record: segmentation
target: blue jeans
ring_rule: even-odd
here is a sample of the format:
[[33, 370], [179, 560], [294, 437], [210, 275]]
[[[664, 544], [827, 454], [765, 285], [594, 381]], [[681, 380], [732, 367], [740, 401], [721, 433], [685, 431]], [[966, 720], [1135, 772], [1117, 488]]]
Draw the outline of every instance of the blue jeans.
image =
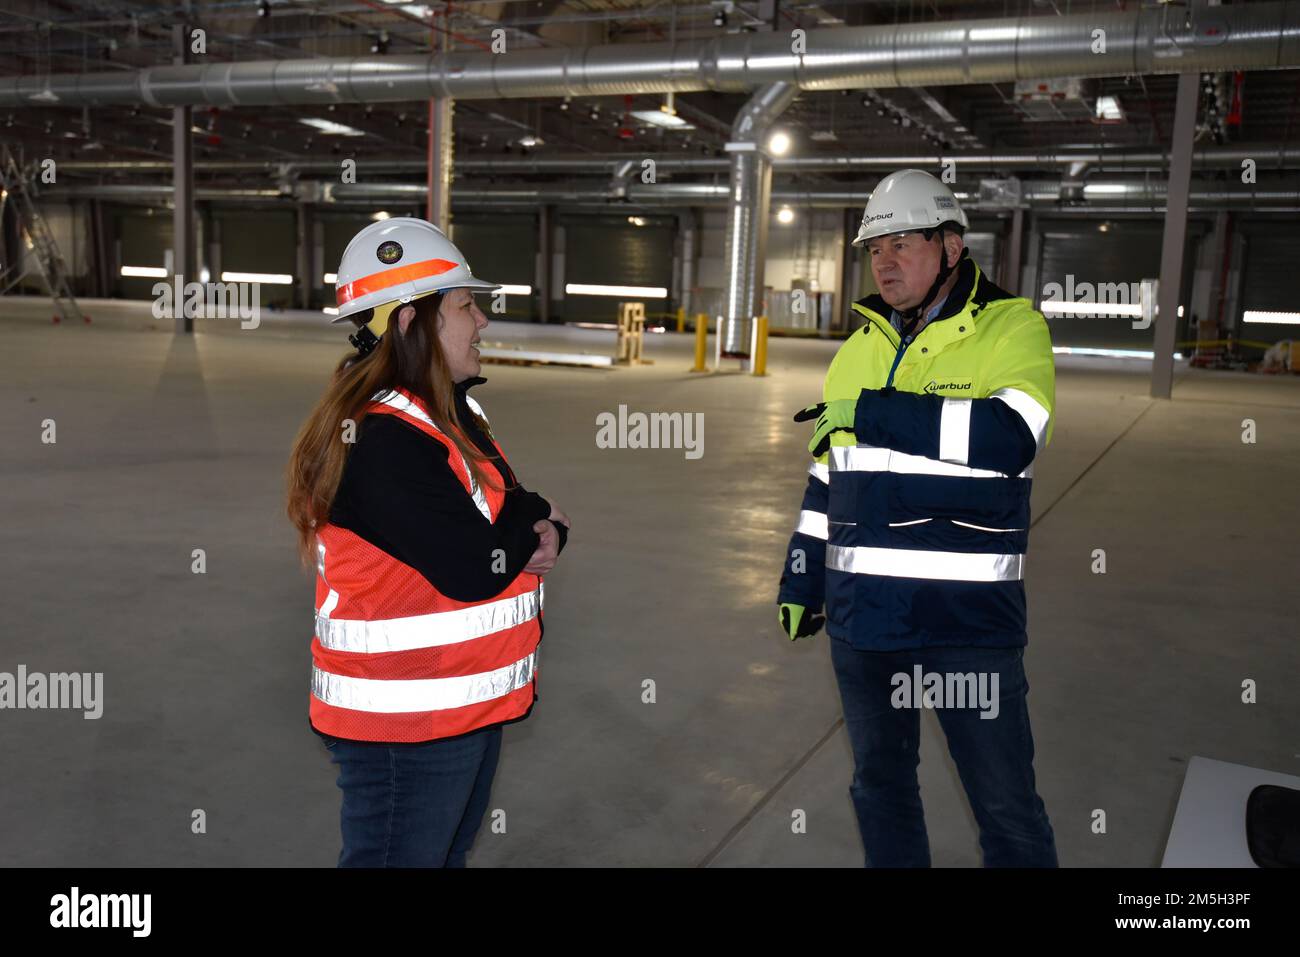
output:
[[[937, 715], [978, 825], [984, 867], [1057, 867], [1053, 830], [1035, 787], [1032, 740], [1026, 703], [1028, 686], [1023, 667], [1023, 648], [940, 647], [896, 652], [858, 651], [844, 641], [831, 639], [833, 661], [855, 764], [850, 794], [857, 816], [868, 867], [929, 867], [930, 854], [917, 776], [920, 717], [912, 686], [934, 686], [924, 675], [985, 675], [983, 693], [967, 698], [963, 707], [954, 693], [938, 700]], [[922, 680], [916, 682], [918, 664]]]
[[337, 783], [342, 792], [341, 824], [342, 844], [338, 867], [462, 867], [486, 811], [501, 744], [501, 725], [494, 725], [457, 737], [416, 744], [365, 742], [322, 736], [340, 772]]

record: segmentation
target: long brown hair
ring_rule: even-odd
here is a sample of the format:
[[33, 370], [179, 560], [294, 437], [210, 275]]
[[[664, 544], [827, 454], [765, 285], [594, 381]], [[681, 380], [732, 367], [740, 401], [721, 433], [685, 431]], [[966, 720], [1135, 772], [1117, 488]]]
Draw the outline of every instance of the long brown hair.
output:
[[474, 423], [461, 423], [456, 414], [455, 385], [437, 336], [438, 313], [444, 294], [438, 293], [413, 301], [416, 314], [403, 335], [398, 326], [399, 307], [392, 312], [388, 329], [378, 344], [365, 358], [351, 352], [339, 362], [328, 386], [296, 437], [287, 468], [287, 514], [298, 533], [299, 554], [304, 566], [314, 562], [316, 528], [325, 525], [342, 476], [350, 443], [343, 441], [345, 419], [360, 425], [367, 405], [377, 393], [401, 387], [421, 401], [438, 429], [455, 443], [477, 484], [502, 489], [496, 470], [484, 468], [489, 459], [465, 434], [466, 427], [478, 427], [487, 433], [487, 423], [471, 411]]

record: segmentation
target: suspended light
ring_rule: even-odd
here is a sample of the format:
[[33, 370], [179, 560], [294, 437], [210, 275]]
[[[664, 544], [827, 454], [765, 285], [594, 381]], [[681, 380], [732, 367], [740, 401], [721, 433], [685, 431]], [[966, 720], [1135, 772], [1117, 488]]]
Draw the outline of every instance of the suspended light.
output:
[[768, 149], [775, 155], [784, 155], [789, 149], [791, 144], [790, 137], [782, 131], [778, 131], [771, 136], [768, 142]]

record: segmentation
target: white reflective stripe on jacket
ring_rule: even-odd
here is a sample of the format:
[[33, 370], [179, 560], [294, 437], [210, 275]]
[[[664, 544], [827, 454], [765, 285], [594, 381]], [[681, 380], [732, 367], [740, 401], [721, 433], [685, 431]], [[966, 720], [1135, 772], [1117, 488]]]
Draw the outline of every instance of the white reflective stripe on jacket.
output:
[[1019, 554], [966, 553], [859, 546], [845, 546], [827, 545], [826, 568], [842, 572], [869, 575], [937, 580], [983, 582], [1018, 580], [1023, 578], [1025, 555]]

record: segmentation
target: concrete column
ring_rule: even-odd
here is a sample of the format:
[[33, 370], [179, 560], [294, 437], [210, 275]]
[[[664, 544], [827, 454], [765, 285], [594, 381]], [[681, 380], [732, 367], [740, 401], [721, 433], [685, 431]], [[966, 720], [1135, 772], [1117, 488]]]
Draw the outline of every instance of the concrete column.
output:
[[550, 322], [550, 306], [552, 295], [552, 237], [554, 208], [548, 205], [544, 205], [539, 208], [538, 225], [538, 251], [535, 269], [535, 280], [537, 288], [538, 306], [538, 321], [544, 324]]
[[337, 267], [338, 263], [326, 264], [325, 259], [325, 231], [324, 224], [319, 215], [313, 215], [311, 219], [312, 249], [312, 260], [314, 272], [311, 278], [311, 284], [309, 288], [313, 290], [319, 285], [324, 287], [324, 304], [331, 306], [335, 306], [335, 291], [333, 286], [326, 286], [323, 281], [323, 274], [327, 271], [334, 271]]
[[1020, 280], [1022, 254], [1024, 209], [1017, 207], [1012, 212], [1009, 234], [1002, 263], [999, 272], [999, 285], [1016, 294], [1015, 284]]
[[[173, 169], [174, 179], [173, 202], [173, 269], [181, 278], [182, 283], [197, 280], [195, 247], [193, 155], [191, 128], [192, 124], [192, 108], [188, 106], [173, 107]], [[188, 59], [189, 41], [188, 37], [189, 29], [185, 24], [174, 24], [173, 29], [174, 63], [183, 65]], [[174, 308], [175, 331], [179, 333], [193, 333], [193, 319], [185, 316], [180, 302]]]
[[551, 286], [551, 298], [552, 308], [549, 314], [555, 314], [558, 318], [563, 318], [566, 278], [566, 266], [565, 262], [566, 248], [566, 229], [563, 225], [554, 224], [552, 231]]
[[1021, 272], [1019, 294], [1030, 301], [1036, 308], [1040, 305], [1042, 293], [1041, 282], [1041, 274], [1043, 254], [1043, 239], [1036, 216], [1030, 213], [1026, 245], [1026, 256]]
[[1179, 74], [1173, 133], [1170, 148], [1170, 171], [1167, 192], [1167, 206], [1162, 250], [1151, 386], [1151, 397], [1170, 398], [1172, 386], [1173, 354], [1179, 322], [1177, 311], [1180, 303], [1193, 144], [1199, 87], [1199, 74], [1194, 71]]
[[201, 282], [204, 268], [208, 270], [209, 282], [220, 282], [220, 276], [212, 270], [211, 252], [213, 244], [213, 219], [211, 202], [205, 201], [195, 203], [196, 217], [196, 264], [197, 276]]
[[207, 241], [207, 262], [213, 282], [220, 281], [222, 270], [222, 228], [220, 219], [211, 214], [211, 232], [210, 237]]
[[111, 258], [108, 247], [108, 217], [105, 213], [103, 202], [97, 199], [89, 201], [89, 213], [92, 273], [94, 296], [101, 297], [111, 296], [113, 288], [113, 276]]
[[310, 205], [304, 202], [299, 202], [296, 207], [296, 270], [297, 274], [296, 291], [297, 309], [309, 309], [315, 278], [316, 268], [314, 262], [311, 224], [312, 220]]
[[681, 234], [681, 262], [679, 306], [684, 310], [689, 319], [693, 313], [693, 290], [696, 283], [699, 236], [699, 226], [697, 214], [694, 209], [686, 209], [679, 217], [679, 227]]
[[453, 102], [449, 97], [429, 100], [428, 166], [428, 200], [426, 218], [451, 238], [451, 222], [450, 207], [453, 139], [452, 129]]
[[831, 330], [847, 329], [850, 318], [848, 313], [855, 298], [860, 278], [860, 257], [856, 248], [851, 245], [852, 241], [856, 236], [861, 219], [861, 212], [855, 208], [844, 208], [842, 214], [837, 294], [838, 300], [833, 319], [830, 325]]
[[[1198, 245], [1189, 311], [1189, 339], [1210, 340], [1221, 338], [1217, 317], [1217, 308], [1222, 299], [1222, 292], [1227, 269], [1227, 241], [1229, 212], [1220, 210], [1216, 215], [1213, 227], [1201, 240]], [[1194, 317], [1195, 325], [1190, 323]]]
[[1240, 232], [1234, 232], [1228, 244], [1228, 261], [1229, 265], [1224, 292], [1222, 309], [1219, 322], [1224, 337], [1241, 337], [1242, 299], [1242, 282], [1248, 248], [1246, 236]]

